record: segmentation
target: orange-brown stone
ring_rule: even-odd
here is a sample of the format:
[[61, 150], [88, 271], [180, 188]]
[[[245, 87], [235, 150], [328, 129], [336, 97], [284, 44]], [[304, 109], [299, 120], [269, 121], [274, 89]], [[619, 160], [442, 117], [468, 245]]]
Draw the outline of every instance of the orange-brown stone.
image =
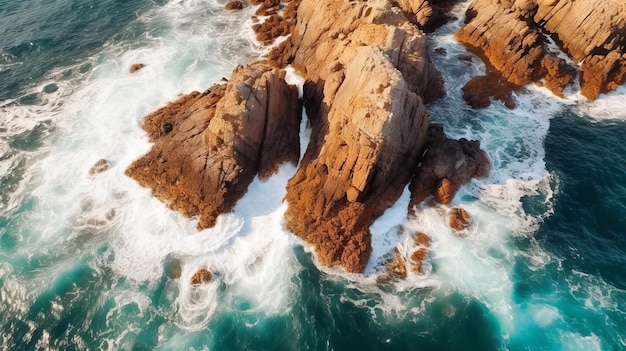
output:
[[449, 220], [449, 226], [453, 229], [457, 231], [462, 231], [471, 224], [471, 219], [469, 215], [465, 209], [461, 208], [452, 208], [449, 212], [448, 216]]
[[202, 268], [197, 271], [192, 277], [190, 281], [192, 285], [198, 285], [208, 283], [212, 281], [212, 273], [206, 269]]
[[129, 73], [134, 73], [140, 70], [146, 66], [142, 63], [135, 63], [137, 64], [132, 64], [129, 70], [131, 72]]

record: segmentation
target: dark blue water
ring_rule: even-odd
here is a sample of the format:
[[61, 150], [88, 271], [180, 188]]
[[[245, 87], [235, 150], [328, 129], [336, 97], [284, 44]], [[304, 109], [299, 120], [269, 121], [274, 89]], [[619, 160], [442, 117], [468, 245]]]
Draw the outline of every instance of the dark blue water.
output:
[[[101, 49], [105, 44], [141, 36], [142, 32], [140, 28], [130, 26], [140, 13], [158, 4], [154, 1], [125, 1], [121, 0], [97, 1], [48, 0], [26, 1], [15, 1], [8, 0], [0, 2], [0, 34], [0, 100], [13, 98], [27, 87], [37, 83], [52, 69], [81, 62], [88, 56]], [[86, 70], [91, 67], [85, 66], [81, 70]]]
[[[257, 52], [245, 45], [248, 34], [241, 18], [221, 14], [222, 3], [213, 1], [0, 1], [0, 200], [0, 349], [123, 350], [181, 349], [242, 350], [616, 350], [626, 349], [626, 240], [626, 122], [618, 119], [608, 121], [581, 114], [532, 89], [518, 97], [520, 109], [512, 112], [497, 104], [486, 110], [474, 111], [463, 105], [459, 88], [479, 67], [460, 66], [454, 55], [465, 50], [456, 43], [443, 41], [456, 27], [444, 27], [432, 40], [442, 40], [450, 56], [433, 58], [446, 77], [449, 96], [429, 107], [433, 119], [444, 124], [451, 135], [481, 139], [495, 166], [491, 176], [464, 189], [456, 201], [470, 212], [477, 223], [465, 238], [452, 235], [438, 209], [425, 209], [413, 225], [431, 235], [430, 275], [403, 283], [379, 283], [318, 268], [311, 256], [280, 226], [280, 200], [285, 187], [281, 180], [258, 185], [239, 212], [254, 214], [254, 218], [228, 217], [218, 226], [221, 232], [195, 233], [194, 224], [175, 216], [122, 174], [127, 164], [148, 149], [139, 125], [143, 116], [182, 92], [204, 88], [228, 73], [242, 56], [250, 58]], [[219, 267], [216, 280], [205, 288], [189, 288], [188, 279], [198, 266]], [[92, 180], [85, 171], [102, 156], [112, 160], [112, 169]], [[141, 74], [130, 76], [126, 67], [138, 58], [151, 60]], [[258, 216], [259, 203], [271, 216]], [[115, 208], [114, 220], [105, 218]], [[172, 273], [180, 266], [181, 278]], [[56, 91], [69, 84], [62, 95]]]

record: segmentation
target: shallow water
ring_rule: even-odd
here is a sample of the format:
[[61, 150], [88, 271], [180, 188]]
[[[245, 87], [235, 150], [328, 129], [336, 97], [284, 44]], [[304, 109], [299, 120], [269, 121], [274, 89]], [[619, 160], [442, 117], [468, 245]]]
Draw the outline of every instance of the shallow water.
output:
[[[479, 139], [494, 163], [489, 178], [473, 181], [461, 190], [451, 205], [465, 207], [475, 222], [461, 237], [452, 233], [445, 220], [446, 206], [415, 209], [416, 219], [406, 219], [407, 193], [372, 227], [374, 254], [365, 277], [319, 267], [308, 249], [282, 226], [284, 186], [296, 169], [287, 165], [266, 182], [255, 181], [232, 213], [221, 216], [215, 228], [196, 233], [194, 222], [174, 213], [123, 174], [127, 166], [151, 147], [139, 124], [144, 116], [182, 93], [206, 89], [239, 64], [255, 60], [265, 51], [254, 42], [248, 19], [252, 12], [223, 13], [224, 1], [108, 1], [75, 3], [59, 0], [22, 3], [13, 1], [0, 2], [3, 36], [0, 42], [0, 311], [0, 344], [10, 349], [299, 349], [576, 350], [618, 350], [626, 347], [626, 279], [620, 269], [626, 260], [626, 247], [620, 239], [626, 229], [626, 186], [624, 88], [589, 105], [572, 91], [566, 100], [555, 98], [541, 88], [530, 87], [516, 95], [518, 108], [510, 111], [498, 102], [479, 112], [464, 106], [459, 88], [484, 67], [477, 60], [466, 66], [455, 57], [466, 51], [451, 36], [460, 23], [451, 23], [431, 36], [431, 48], [445, 47], [447, 56], [432, 53], [432, 58], [445, 77], [448, 96], [428, 107], [433, 120], [444, 124], [449, 136]], [[377, 284], [372, 270], [393, 245], [408, 250], [408, 238], [398, 234], [398, 225], [428, 233], [432, 239], [427, 275], [412, 275], [401, 283]], [[197, 288], [187, 285], [192, 273], [203, 266], [217, 272], [214, 282]], [[88, 170], [100, 158], [111, 160], [110, 170], [90, 178]], [[139, 61], [147, 66], [131, 76], [128, 68]], [[308, 130], [303, 122], [302, 143], [308, 142]]]

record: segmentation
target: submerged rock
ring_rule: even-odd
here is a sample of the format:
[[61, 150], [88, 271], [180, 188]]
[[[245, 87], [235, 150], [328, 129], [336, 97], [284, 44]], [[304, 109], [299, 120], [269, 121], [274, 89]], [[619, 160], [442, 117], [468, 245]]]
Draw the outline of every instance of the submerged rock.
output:
[[448, 214], [449, 221], [449, 225], [453, 230], [458, 231], [462, 231], [467, 227], [471, 225], [471, 219], [469, 215], [465, 209], [461, 208], [452, 208]]
[[481, 178], [487, 176], [491, 168], [491, 164], [485, 151], [480, 148], [480, 142], [463, 139], [455, 140], [447, 138], [441, 125], [431, 124], [428, 130], [428, 150], [422, 160], [419, 168], [410, 185], [411, 197], [409, 209], [419, 204], [429, 196], [433, 196], [435, 201], [442, 204], [449, 204], [461, 186], [473, 178]]
[[422, 269], [423, 263], [428, 257], [429, 254], [428, 249], [430, 245], [430, 240], [428, 236], [424, 233], [417, 233], [416, 238], [415, 236], [414, 241], [416, 248], [411, 255], [410, 260], [412, 264], [411, 270], [415, 273], [421, 273]]
[[131, 74], [136, 72], [144, 68], [146, 66], [142, 63], [138, 63], [131, 65], [131, 66], [129, 70]]
[[104, 159], [99, 159], [89, 170], [89, 175], [93, 177], [94, 176], [103, 172], [109, 169], [111, 164], [108, 160]]
[[225, 5], [225, 9], [228, 10], [239, 10], [243, 9], [243, 3], [240, 1], [230, 1]]
[[387, 264], [385, 268], [386, 272], [390, 278], [395, 279], [406, 279], [407, 273], [406, 263], [400, 251], [396, 248], [394, 250], [394, 254], [390, 261]]

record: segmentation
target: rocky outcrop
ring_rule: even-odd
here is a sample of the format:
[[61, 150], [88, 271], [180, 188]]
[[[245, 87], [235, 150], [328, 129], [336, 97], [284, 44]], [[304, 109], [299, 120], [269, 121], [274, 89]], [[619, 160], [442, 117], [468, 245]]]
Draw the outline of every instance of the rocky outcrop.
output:
[[146, 66], [142, 63], [134, 63], [136, 64], [132, 64], [129, 70], [129, 71], [131, 74], [136, 72], [144, 68]]
[[109, 169], [111, 164], [108, 160], [104, 159], [100, 159], [90, 168], [88, 174], [92, 177], [105, 171]]
[[243, 4], [241, 1], [235, 0], [236, 1], [231, 1], [226, 4], [225, 7], [226, 10], [239, 10], [243, 9]]
[[289, 86], [284, 80], [284, 72], [266, 65], [259, 64], [250, 66], [238, 66], [227, 84], [216, 85], [203, 93], [194, 92], [184, 96], [145, 118], [143, 125], [154, 145], [148, 154], [136, 161], [127, 169], [126, 174], [135, 179], [143, 186], [151, 188], [154, 194], [171, 208], [189, 216], [199, 216], [199, 229], [213, 226], [218, 215], [230, 211], [237, 201], [245, 192], [249, 184], [257, 174], [262, 178], [270, 176], [282, 162], [297, 163], [299, 156], [299, 128], [301, 109], [296, 86]]
[[449, 225], [453, 230], [458, 231], [462, 231], [467, 227], [471, 225], [471, 219], [469, 215], [465, 209], [461, 208], [452, 208], [448, 214]]
[[202, 268], [195, 272], [190, 281], [191, 285], [197, 285], [204, 284], [208, 283], [212, 281], [212, 273], [205, 268]]
[[[262, 1], [258, 0], [247, 0], [250, 5], [259, 5], [256, 11], [256, 16], [260, 16], [264, 17], [263, 22], [256, 23], [252, 27], [256, 34], [256, 39], [265, 45], [269, 45], [273, 44], [275, 40], [282, 36], [287, 36], [293, 34], [293, 30], [295, 26], [297, 11], [300, 0], [266, 0]], [[285, 66], [280, 65], [281, 68]]]
[[407, 271], [406, 262], [403, 257], [400, 251], [396, 247], [393, 252], [393, 256], [390, 260], [385, 267], [386, 273], [389, 278], [394, 279], [406, 279], [407, 275]]
[[[499, 74], [509, 83], [519, 86], [543, 80], [543, 84], [557, 95], [562, 96], [564, 87], [570, 83], [575, 76], [577, 69], [581, 71], [580, 78], [581, 92], [592, 101], [601, 93], [611, 91], [626, 80], [626, 56], [624, 49], [626, 42], [626, 3], [620, 0], [603, 0], [591, 2], [583, 0], [475, 0], [469, 7], [466, 13], [466, 25], [457, 32], [456, 37], [486, 61], [492, 74]], [[552, 38], [573, 61], [567, 61], [560, 57], [548, 38]]]
[[[428, 259], [429, 237], [423, 233], [416, 233], [411, 244], [403, 243], [395, 248], [388, 258], [381, 275], [378, 278], [378, 282], [385, 283], [394, 280], [406, 279], [410, 272], [418, 275], [422, 273], [423, 262]], [[406, 251], [407, 257], [402, 253]]]
[[328, 266], [341, 265], [349, 272], [362, 272], [371, 252], [369, 227], [378, 216], [397, 199], [410, 178], [425, 147], [428, 118], [422, 102], [443, 95], [441, 77], [429, 62], [424, 34], [398, 11], [390, 11], [391, 5], [385, 0], [364, 2], [328, 1], [300, 3], [298, 21], [292, 41], [296, 51], [293, 63], [307, 79], [304, 90], [306, 108], [313, 130], [310, 144], [295, 176], [289, 181], [286, 198], [289, 205], [286, 215], [286, 227], [313, 246], [321, 263]]
[[412, 264], [412, 268], [411, 269], [413, 272], [418, 274], [422, 272], [423, 263], [428, 257], [428, 251], [430, 240], [428, 236], [424, 233], [417, 233], [417, 234], [414, 240], [415, 246], [416, 248], [411, 255], [410, 260]]
[[421, 29], [425, 31], [431, 31], [444, 24], [453, 18], [447, 13], [457, 1], [455, 0], [396, 0], [397, 6], [401, 8], [407, 18]]
[[447, 138], [441, 125], [431, 124], [428, 130], [428, 149], [422, 160], [419, 168], [409, 187], [411, 194], [410, 209], [424, 201], [427, 197], [432, 196], [437, 203], [444, 204], [449, 204], [461, 186], [473, 178], [479, 178], [486, 177], [490, 171], [491, 165], [487, 154], [481, 149], [479, 141], [470, 141], [465, 139], [455, 140]]

